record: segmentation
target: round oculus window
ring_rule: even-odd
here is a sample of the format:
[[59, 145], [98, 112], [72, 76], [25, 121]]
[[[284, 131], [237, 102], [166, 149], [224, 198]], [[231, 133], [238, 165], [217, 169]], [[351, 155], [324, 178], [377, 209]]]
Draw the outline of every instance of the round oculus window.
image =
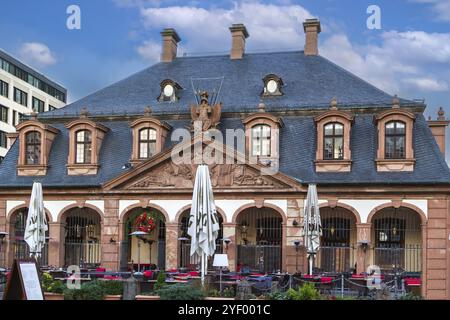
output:
[[174, 93], [174, 89], [173, 85], [169, 84], [165, 85], [165, 86], [163, 90], [163, 92], [166, 97], [172, 97]]
[[276, 81], [272, 79], [268, 81], [266, 86], [267, 90], [270, 94], [276, 93], [276, 92], [278, 89], [278, 85], [277, 81]]

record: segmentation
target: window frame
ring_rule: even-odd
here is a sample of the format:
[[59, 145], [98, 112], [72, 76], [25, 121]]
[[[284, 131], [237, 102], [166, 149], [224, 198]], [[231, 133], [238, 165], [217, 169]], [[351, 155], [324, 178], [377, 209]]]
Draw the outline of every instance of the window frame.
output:
[[8, 124], [9, 118], [9, 108], [3, 105], [0, 105], [0, 121]]
[[[41, 113], [45, 112], [45, 102], [42, 100], [33, 96], [32, 97], [32, 109], [36, 112]], [[37, 109], [35, 105], [35, 104], [37, 103]], [[42, 111], [41, 109], [42, 106]]]
[[[257, 123], [251, 127], [251, 140], [250, 138], [251, 144], [250, 148], [251, 152], [251, 156], [256, 157], [271, 157], [272, 153], [271, 149], [272, 147], [272, 129], [270, 125], [262, 123]], [[256, 137], [256, 141], [259, 141], [260, 153], [260, 154], [255, 154], [255, 128], [259, 128], [258, 127], [260, 128], [260, 136]], [[269, 153], [270, 154], [262, 154], [263, 153], [264, 141], [268, 141], [268, 146], [266, 146]], [[264, 128], [268, 128], [269, 135], [264, 137]]]
[[[398, 120], [393, 120], [385, 123], [385, 134], [384, 138], [385, 148], [385, 159], [393, 160], [397, 160], [406, 159], [406, 130], [407, 126], [405, 122]], [[388, 155], [387, 141], [390, 137], [393, 141], [393, 149], [392, 156]], [[402, 139], [403, 141], [402, 145], [403, 149], [402, 154], [397, 148], [399, 142], [398, 139]], [[388, 133], [388, 125], [394, 124], [394, 133]], [[403, 133], [398, 133], [399, 128], [398, 127], [399, 124], [403, 125]]]
[[[139, 160], [145, 160], [149, 159], [155, 155], [157, 151], [157, 145], [158, 133], [156, 129], [151, 127], [145, 127], [138, 130], [138, 156]], [[146, 148], [147, 155], [146, 157], [142, 156], [143, 149], [142, 148], [143, 144], [145, 144]], [[147, 132], [147, 139], [143, 139], [141, 134], [145, 131]], [[154, 146], [154, 151], [152, 154], [151, 150], [151, 147], [152, 143]], [[154, 133], [154, 139], [151, 138], [151, 132]]]
[[[92, 164], [93, 138], [92, 140], [93, 135], [91, 130], [85, 129], [81, 129], [76, 131], [75, 132], [75, 164]], [[82, 146], [83, 153], [82, 157], [82, 161], [79, 161], [79, 146]], [[81, 142], [79, 139], [79, 134], [81, 133], [85, 133]]]
[[[42, 133], [36, 130], [32, 130], [27, 132], [26, 132], [24, 136], [25, 138], [25, 165], [41, 165], [42, 147]], [[30, 146], [33, 147], [33, 153], [36, 157], [37, 160], [32, 163], [29, 162], [29, 151]], [[29, 142], [28, 137], [33, 134], [34, 134], [38, 136], [38, 141], [34, 142]]]
[[[329, 160], [331, 161], [336, 160], [344, 160], [345, 146], [344, 148], [345, 140], [345, 125], [342, 123], [336, 121], [332, 122], [329, 122], [323, 125], [323, 160]], [[328, 139], [332, 139], [332, 151], [333, 156], [331, 158], [327, 156], [328, 152], [327, 151], [327, 147], [326, 140]], [[336, 157], [335, 153], [336, 145], [336, 141], [337, 139], [341, 139], [341, 153], [340, 157]], [[327, 127], [329, 126], [332, 125], [332, 129], [333, 133], [331, 135], [327, 135]], [[340, 134], [336, 134], [336, 126], [341, 126], [341, 129], [342, 133]]]
[[[15, 102], [23, 106], [28, 107], [28, 93], [16, 87], [14, 87], [14, 102]], [[20, 94], [20, 98], [18, 98], [18, 93]], [[18, 101], [19, 100], [21, 101]]]
[[[2, 96], [6, 98], [9, 98], [9, 83], [2, 80], [0, 80], [0, 96]], [[6, 91], [6, 95], [5, 93]]]

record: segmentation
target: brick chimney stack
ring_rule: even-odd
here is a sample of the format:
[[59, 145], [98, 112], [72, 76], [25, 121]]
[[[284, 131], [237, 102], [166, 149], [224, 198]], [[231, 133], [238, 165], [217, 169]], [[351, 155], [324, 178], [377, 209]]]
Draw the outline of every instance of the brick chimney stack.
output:
[[439, 147], [441, 152], [445, 155], [446, 149], [446, 129], [447, 127], [450, 123], [450, 121], [446, 119], [444, 108], [440, 107], [437, 120], [431, 120], [431, 116], [428, 122], [428, 123], [433, 135], [434, 136]]
[[234, 24], [228, 29], [230, 29], [232, 37], [232, 46], [231, 50], [230, 57], [231, 60], [242, 59], [245, 52], [245, 44], [246, 40], [249, 36], [249, 35], [246, 28], [244, 24]]
[[161, 32], [162, 40], [162, 47], [161, 62], [171, 63], [176, 57], [177, 55], [177, 48], [178, 44], [181, 40], [174, 28], [166, 28]]
[[304, 54], [307, 56], [315, 56], [319, 54], [318, 45], [318, 35], [321, 31], [321, 25], [319, 20], [317, 19], [306, 19], [306, 20], [303, 25], [306, 37], [305, 43]]

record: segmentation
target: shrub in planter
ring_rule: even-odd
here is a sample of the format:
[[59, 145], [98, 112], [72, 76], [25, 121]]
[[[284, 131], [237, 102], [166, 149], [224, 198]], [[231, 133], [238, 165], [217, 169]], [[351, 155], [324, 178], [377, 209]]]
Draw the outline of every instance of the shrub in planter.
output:
[[305, 283], [299, 290], [299, 300], [320, 300], [321, 298], [320, 292], [315, 288], [314, 284], [310, 283]]
[[205, 293], [201, 290], [190, 285], [180, 284], [176, 284], [172, 285], [167, 285], [155, 292], [161, 297], [161, 300], [200, 300], [204, 299]]
[[101, 286], [103, 289], [104, 296], [105, 295], [122, 295], [123, 293], [123, 282], [121, 281], [115, 281], [111, 280], [109, 281], [99, 281]]
[[161, 271], [158, 274], [157, 280], [153, 288], [154, 291], [156, 291], [162, 288], [166, 285], [166, 277], [165, 273]]
[[65, 300], [103, 300], [104, 296], [104, 289], [102, 285], [99, 280], [96, 280], [81, 284], [81, 289], [77, 290], [78, 289], [66, 289], [64, 292]]

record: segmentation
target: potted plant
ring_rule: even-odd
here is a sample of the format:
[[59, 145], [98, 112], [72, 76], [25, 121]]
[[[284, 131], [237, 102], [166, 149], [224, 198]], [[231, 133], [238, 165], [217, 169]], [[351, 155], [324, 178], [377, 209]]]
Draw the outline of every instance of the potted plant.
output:
[[222, 293], [216, 289], [211, 290], [208, 295], [208, 297], [205, 297], [205, 300], [235, 300], [235, 293], [233, 288], [232, 287], [228, 287], [223, 290]]
[[203, 300], [205, 297], [205, 293], [201, 289], [196, 287], [192, 285], [184, 284], [176, 284], [172, 285], [164, 285], [162, 289], [157, 290], [157, 295], [158, 293], [162, 300]]
[[48, 273], [43, 273], [42, 280], [42, 288], [44, 292], [44, 299], [52, 301], [57, 300], [64, 300], [64, 294], [63, 294], [65, 286], [64, 286], [63, 282], [58, 280], [54, 280], [50, 274]]
[[159, 272], [156, 283], [154, 284], [153, 289], [153, 293], [147, 293], [139, 295], [138, 295], [134, 298], [137, 300], [146, 300], [144, 301], [153, 300], [161, 300], [160, 296], [156, 294], [157, 291], [161, 289], [168, 284], [165, 283], [166, 277], [166, 276], [164, 272]]
[[112, 280], [105, 280], [101, 281], [101, 283], [102, 288], [103, 286], [104, 300], [120, 300], [122, 299], [123, 289], [123, 283], [122, 281]]

